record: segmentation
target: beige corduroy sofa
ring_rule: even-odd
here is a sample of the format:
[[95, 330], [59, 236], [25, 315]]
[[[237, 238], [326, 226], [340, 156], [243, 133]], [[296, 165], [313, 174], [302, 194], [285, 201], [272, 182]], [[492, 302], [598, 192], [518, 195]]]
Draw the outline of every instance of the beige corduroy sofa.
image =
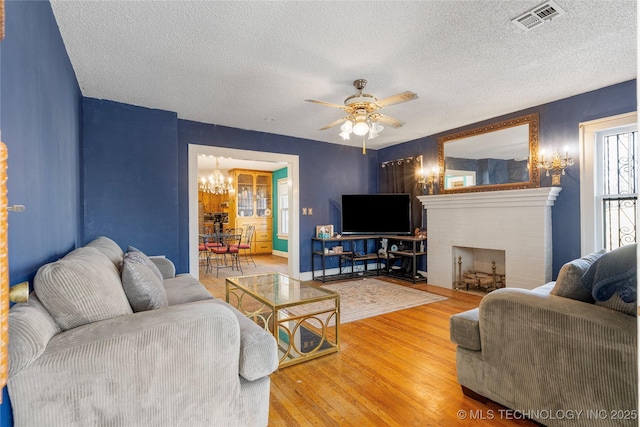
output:
[[560, 271], [557, 280], [533, 290], [505, 288], [494, 291], [484, 297], [478, 308], [452, 316], [450, 326], [451, 340], [457, 345], [456, 356], [457, 376], [465, 394], [480, 400], [487, 398], [515, 412], [494, 411], [490, 416], [525, 416], [547, 426], [638, 426], [638, 380], [636, 296], [637, 278], [636, 244], [606, 253], [599, 252], [565, 264]]
[[268, 422], [270, 383], [269, 375], [277, 369], [278, 357], [274, 338], [225, 302], [214, 298], [194, 277], [187, 274], [175, 276], [174, 266], [169, 259], [149, 257], [131, 247], [124, 253], [116, 243], [101, 236], [84, 247], [72, 251], [63, 258], [40, 268], [34, 280], [34, 291], [27, 303], [13, 305], [9, 315], [9, 373], [8, 386], [15, 426], [266, 426]]

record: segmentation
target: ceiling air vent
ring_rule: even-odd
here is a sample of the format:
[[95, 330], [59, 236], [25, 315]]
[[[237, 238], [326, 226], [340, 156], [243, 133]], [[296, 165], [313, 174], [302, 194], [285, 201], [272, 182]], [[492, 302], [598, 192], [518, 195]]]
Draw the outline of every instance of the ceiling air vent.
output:
[[536, 7], [511, 21], [515, 25], [519, 28], [525, 31], [528, 31], [550, 21], [555, 18], [565, 14], [566, 12], [558, 6], [555, 2], [550, 0]]

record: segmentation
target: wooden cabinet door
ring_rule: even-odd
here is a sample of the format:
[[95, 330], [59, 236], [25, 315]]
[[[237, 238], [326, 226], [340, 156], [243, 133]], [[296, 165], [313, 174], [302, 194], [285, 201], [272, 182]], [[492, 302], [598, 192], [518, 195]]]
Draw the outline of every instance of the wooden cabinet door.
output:
[[252, 252], [257, 254], [264, 253], [272, 253], [272, 199], [272, 172], [235, 169], [229, 172], [234, 175], [235, 193], [231, 198], [230, 227], [245, 229], [248, 224], [257, 227], [252, 243]]
[[257, 173], [255, 179], [256, 177], [256, 215], [259, 217], [271, 217], [272, 213], [271, 209], [272, 205], [272, 191], [271, 174]]
[[250, 217], [254, 216], [254, 205], [253, 201], [255, 192], [254, 178], [253, 174], [246, 172], [240, 172], [236, 174], [236, 215], [239, 217]]

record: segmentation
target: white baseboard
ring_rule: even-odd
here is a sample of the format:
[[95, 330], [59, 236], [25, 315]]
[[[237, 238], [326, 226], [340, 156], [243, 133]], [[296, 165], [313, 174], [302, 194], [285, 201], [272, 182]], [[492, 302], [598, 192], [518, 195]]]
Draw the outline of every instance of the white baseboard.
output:
[[281, 257], [285, 258], [289, 258], [289, 256], [288, 252], [279, 251], [277, 250], [273, 250], [272, 253], [272, 255]]

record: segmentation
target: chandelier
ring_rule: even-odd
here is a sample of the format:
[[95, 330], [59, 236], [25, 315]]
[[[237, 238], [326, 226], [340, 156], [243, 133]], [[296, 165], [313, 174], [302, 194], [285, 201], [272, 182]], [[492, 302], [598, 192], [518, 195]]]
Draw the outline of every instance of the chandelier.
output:
[[231, 177], [225, 178], [223, 174], [219, 168], [219, 161], [216, 157], [216, 169], [210, 174], [208, 178], [202, 177], [200, 179], [199, 187], [199, 191], [208, 193], [217, 194], [226, 194], [230, 192], [233, 192], [232, 179]]

